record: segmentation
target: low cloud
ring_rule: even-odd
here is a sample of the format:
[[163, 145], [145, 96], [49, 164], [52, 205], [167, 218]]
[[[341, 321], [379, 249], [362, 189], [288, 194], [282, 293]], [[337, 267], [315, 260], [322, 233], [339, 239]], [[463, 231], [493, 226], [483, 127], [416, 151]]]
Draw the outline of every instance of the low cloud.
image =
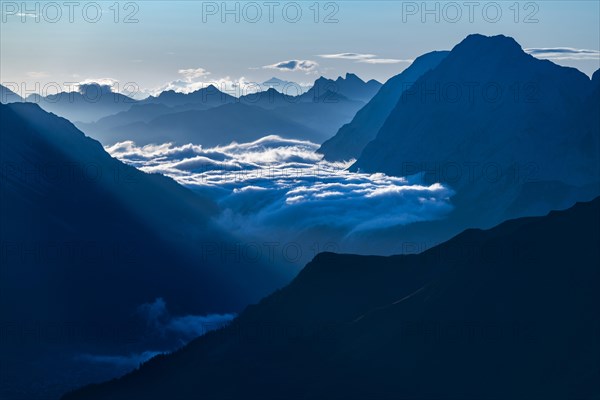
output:
[[169, 313], [166, 303], [163, 298], [157, 298], [154, 302], [141, 305], [138, 309], [139, 313], [148, 325], [150, 332], [162, 336], [170, 335], [176, 337], [180, 342], [185, 343], [208, 332], [225, 326], [235, 318], [237, 314], [219, 314], [197, 315], [173, 316]]
[[296, 71], [309, 72], [314, 70], [318, 66], [317, 62], [309, 60], [287, 60], [289, 61], [284, 61], [269, 65], [264, 66], [263, 68], [268, 69], [275, 69], [283, 71]]
[[428, 221], [443, 218], [453, 209], [450, 200], [454, 193], [451, 188], [438, 184], [422, 185], [420, 175], [405, 177], [349, 172], [348, 168], [353, 162], [326, 162], [315, 152], [319, 145], [306, 141], [287, 139], [276, 136], [267, 136], [257, 141], [207, 148], [197, 145], [174, 146], [170, 144], [143, 146], [137, 146], [132, 142], [121, 143], [106, 148], [112, 155], [149, 173], [160, 173], [172, 177], [183, 185], [215, 200], [222, 210], [217, 220], [226, 230], [245, 240], [271, 240], [275, 238], [283, 242], [295, 242], [308, 249], [311, 241], [335, 242], [335, 250], [361, 253], [374, 252], [371, 244], [376, 236], [386, 240], [394, 240], [385, 230], [421, 221]]
[[[175, 316], [171, 315], [163, 298], [157, 298], [152, 302], [140, 305], [138, 309], [138, 316], [147, 326], [145, 334], [136, 345], [137, 350], [124, 354], [80, 354], [74, 358], [79, 361], [96, 365], [111, 367], [118, 375], [133, 370], [143, 363], [158, 355], [172, 352], [188, 343], [188, 342], [213, 330], [221, 328], [227, 325], [237, 316], [233, 313], [223, 314], [193, 315]], [[161, 348], [164, 350], [139, 350], [145, 348]]]
[[558, 60], [600, 60], [600, 50], [581, 49], [565, 47], [559, 47], [557, 48], [531, 48], [525, 49], [526, 52], [536, 57], [536, 58]]

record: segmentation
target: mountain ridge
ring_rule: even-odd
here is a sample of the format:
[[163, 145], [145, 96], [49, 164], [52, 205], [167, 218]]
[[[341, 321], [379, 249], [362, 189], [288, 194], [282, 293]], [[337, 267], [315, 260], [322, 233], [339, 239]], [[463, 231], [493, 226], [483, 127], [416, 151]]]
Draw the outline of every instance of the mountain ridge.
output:
[[[379, 399], [428, 397], [439, 398], [504, 398], [518, 396], [550, 398], [592, 398], [600, 393], [593, 380], [600, 375], [600, 366], [593, 361], [600, 353], [597, 341], [595, 316], [599, 310], [600, 254], [593, 244], [600, 239], [600, 198], [578, 204], [565, 211], [554, 211], [543, 217], [529, 217], [508, 221], [488, 230], [468, 229], [447, 242], [418, 255], [390, 256], [359, 256], [322, 253], [315, 257], [291, 284], [245, 310], [229, 327], [199, 338], [174, 354], [156, 357], [123, 378], [98, 385], [93, 385], [65, 395], [62, 400], [117, 400], [129, 398], [188, 398], [199, 391], [212, 398], [258, 397], [268, 399], [290, 398]], [[568, 372], [558, 367], [574, 357], [578, 360]], [[547, 269], [549, 261], [555, 268]]]

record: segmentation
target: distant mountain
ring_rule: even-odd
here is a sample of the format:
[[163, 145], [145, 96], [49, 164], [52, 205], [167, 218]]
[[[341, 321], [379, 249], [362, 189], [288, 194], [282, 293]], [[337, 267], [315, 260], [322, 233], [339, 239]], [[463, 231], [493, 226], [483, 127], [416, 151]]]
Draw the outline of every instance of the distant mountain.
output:
[[302, 101], [317, 101], [327, 92], [338, 94], [352, 100], [360, 101], [365, 103], [369, 101], [377, 92], [381, 88], [382, 84], [375, 80], [365, 82], [356, 75], [348, 72], [344, 77], [339, 77], [335, 80], [322, 77], [316, 80], [311, 88], [301, 96]]
[[335, 136], [324, 142], [318, 152], [324, 154], [325, 159], [335, 161], [357, 159], [366, 145], [376, 137], [377, 133], [399, 100], [403, 92], [409, 88], [412, 84], [426, 72], [438, 65], [448, 52], [444, 51], [430, 52], [419, 57], [403, 72], [391, 78], [381, 87], [377, 93], [354, 117], [351, 122], [342, 126], [338, 131]]
[[[2, 389], [2, 398], [53, 398], [81, 379], [98, 380], [99, 376], [78, 375], [80, 367], [75, 355], [85, 352], [125, 353], [146, 350], [138, 348], [152, 328], [136, 314], [139, 307], [161, 297], [178, 315], [234, 312], [284, 283], [293, 272], [280, 270], [257, 259], [242, 262], [234, 256], [224, 256], [220, 249], [236, 249], [240, 241], [221, 230], [210, 220], [218, 211], [216, 205], [163, 176], [143, 173], [110, 157], [98, 142], [87, 137], [66, 120], [46, 112], [32, 103], [0, 105], [2, 132], [0, 136], [0, 157], [2, 161], [0, 193], [0, 240], [2, 244], [0, 276], [0, 326], [9, 327], [0, 344], [4, 378], [15, 375]], [[19, 334], [32, 329], [37, 332], [31, 337]]]
[[232, 141], [252, 141], [271, 134], [321, 143], [328, 138], [342, 125], [348, 122], [363, 105], [361, 101], [350, 99], [338, 92], [325, 91], [317, 98], [285, 95], [272, 88], [236, 98], [221, 92], [213, 86], [188, 94], [178, 93], [170, 91], [135, 104], [130, 109], [101, 119], [93, 123], [77, 123], [78, 127], [106, 145], [125, 140], [133, 140], [140, 144], [171, 142], [200, 144], [206, 146], [228, 144]]
[[113, 132], [118, 132], [125, 126], [132, 124], [147, 123], [160, 116], [190, 110], [203, 110], [211, 107], [203, 103], [191, 103], [175, 106], [168, 106], [161, 103], [144, 103], [142, 104], [134, 104], [128, 110], [104, 117], [95, 122], [89, 123], [84, 123], [78, 122], [74, 124], [87, 134], [103, 142], [105, 139], [110, 138]]
[[129, 109], [129, 108], [138, 101], [122, 94], [113, 92], [110, 86], [94, 84], [87, 85], [81, 85], [78, 92], [62, 92], [54, 95], [42, 96], [38, 94], [34, 94], [27, 97], [25, 101], [37, 104], [45, 110], [56, 114], [73, 122], [93, 122], [103, 117]]
[[172, 90], [162, 92], [157, 97], [151, 96], [145, 99], [140, 103], [144, 104], [160, 104], [171, 107], [193, 104], [203, 106], [203, 108], [209, 108], [235, 102], [237, 98], [221, 91], [213, 85], [210, 85], [206, 87], [190, 93], [186, 93], [176, 92]]
[[248, 105], [252, 105], [267, 109], [271, 109], [293, 105], [299, 102], [299, 96], [292, 96], [282, 93], [274, 88], [268, 88], [266, 90], [241, 96], [239, 99], [240, 102]]
[[137, 122], [108, 129], [94, 135], [105, 145], [127, 140], [134, 140], [137, 144], [162, 143], [171, 142], [177, 144], [195, 143], [208, 147], [228, 144], [234, 141], [241, 142], [253, 141], [268, 135], [278, 135], [282, 137], [302, 139], [316, 141], [322, 136], [315, 130], [295, 122], [270, 110], [237, 102], [214, 107], [206, 110], [191, 110], [160, 115], [147, 122]]
[[[350, 121], [355, 114], [364, 104], [364, 102], [351, 99], [339, 93], [330, 91], [326, 91], [317, 98], [307, 101], [303, 96], [287, 97], [282, 101], [275, 103], [279, 106], [273, 108], [273, 112], [282, 117], [303, 125], [319, 133], [311, 140], [316, 143], [321, 143], [332, 136], [340, 126]], [[264, 103], [260, 106], [267, 107]]]
[[13, 91], [6, 87], [2, 85], [0, 85], [0, 103], [5, 104], [7, 104], [17, 102], [22, 102], [23, 98]]
[[262, 91], [268, 90], [269, 88], [273, 88], [279, 92], [292, 96], [298, 95], [303, 93], [307, 91], [310, 87], [305, 86], [295, 82], [282, 80], [275, 77], [273, 77], [266, 81], [261, 84]]
[[600, 199], [542, 217], [512, 220], [487, 231], [469, 230], [422, 254], [386, 257], [319, 254], [290, 285], [245, 310], [231, 326], [199, 338], [172, 355], [158, 356], [123, 378], [99, 385], [92, 385], [63, 397], [64, 400], [187, 399], [200, 395], [212, 399], [369, 399], [378, 400], [430, 398], [443, 399], [542, 398], [546, 399], [593, 398], [600, 396], [600, 372], [597, 316], [600, 312], [600, 254], [596, 248], [600, 238]]
[[[600, 163], [599, 156], [600, 130], [597, 115], [588, 105], [597, 104], [598, 94], [589, 78], [576, 69], [558, 66], [549, 61], [537, 59], [525, 53], [514, 39], [503, 36], [486, 37], [472, 34], [455, 47], [435, 68], [424, 75], [403, 95], [373, 141], [369, 143], [351, 170], [366, 172], [381, 172], [398, 176], [421, 174], [423, 183], [442, 182], [457, 191], [452, 199], [455, 209], [439, 227], [454, 233], [468, 227], [489, 227], [509, 218], [527, 215], [542, 215], [552, 209], [565, 208], [580, 200], [589, 200], [600, 193]], [[433, 237], [435, 229], [427, 229]]]

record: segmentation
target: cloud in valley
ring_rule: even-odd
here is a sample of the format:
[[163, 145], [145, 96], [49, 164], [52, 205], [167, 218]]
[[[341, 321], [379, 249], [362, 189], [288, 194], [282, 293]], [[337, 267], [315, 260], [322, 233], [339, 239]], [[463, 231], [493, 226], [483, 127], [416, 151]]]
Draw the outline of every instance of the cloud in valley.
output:
[[217, 201], [222, 210], [218, 222], [228, 231], [241, 237], [267, 240], [274, 238], [283, 241], [307, 244], [307, 240], [334, 242], [339, 250], [346, 248], [346, 244], [360, 242], [349, 251], [366, 252], [368, 244], [361, 239], [367, 235], [383, 234], [386, 229], [415, 222], [443, 218], [452, 208], [450, 199], [453, 194], [451, 189], [440, 184], [424, 185], [420, 183], [420, 176], [404, 177], [348, 172], [351, 162], [326, 162], [315, 151], [319, 146], [311, 142], [268, 136], [254, 142], [207, 148], [197, 145], [174, 146], [170, 144], [137, 146], [132, 142], [126, 142], [107, 147], [107, 151], [114, 156], [147, 172], [164, 174], [172, 177], [182, 184]]
[[[137, 345], [137, 350], [123, 354], [91, 354], [87, 353], [76, 356], [76, 360], [86, 363], [109, 367], [120, 373], [124, 373], [136, 368], [141, 364], [158, 355], [169, 353], [183, 346], [193, 339], [213, 330], [226, 326], [237, 316], [233, 313], [223, 314], [194, 315], [174, 316], [168, 311], [166, 301], [160, 297], [152, 302], [140, 305], [138, 309], [138, 316], [147, 324], [146, 333]], [[162, 350], [140, 350], [151, 346]]]

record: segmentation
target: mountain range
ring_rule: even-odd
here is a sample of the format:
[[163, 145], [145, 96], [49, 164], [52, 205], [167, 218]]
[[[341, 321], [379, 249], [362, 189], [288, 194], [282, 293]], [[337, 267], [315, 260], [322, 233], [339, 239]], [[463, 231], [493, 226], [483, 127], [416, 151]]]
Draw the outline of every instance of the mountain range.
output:
[[486, 231], [469, 229], [447, 242], [418, 255], [383, 257], [322, 253], [309, 263], [291, 284], [244, 311], [230, 326], [201, 337], [173, 354], [157, 356], [123, 378], [98, 385], [92, 385], [64, 396], [63, 400], [98, 400], [188, 398], [233, 399], [322, 399], [475, 398], [597, 398], [600, 394], [597, 382], [600, 375], [597, 315], [600, 311], [600, 254], [596, 248], [600, 238], [600, 199], [545, 216], [512, 220]]
[[135, 138], [137, 144], [172, 142], [180, 144], [194, 143], [206, 146], [228, 144], [233, 140], [256, 140], [268, 134], [313, 141], [320, 143], [333, 135], [339, 126], [351, 120], [354, 115], [376, 92], [382, 84], [373, 80], [365, 82], [352, 73], [334, 80], [323, 78], [317, 79], [311, 89], [304, 93], [288, 95], [271, 88], [237, 98], [211, 85], [190, 93], [183, 93], [169, 90], [139, 101], [111, 91], [109, 87], [97, 85], [87, 85], [78, 92], [62, 93], [45, 97], [38, 95], [30, 95], [26, 101], [38, 103], [42, 108], [73, 121], [77, 127], [106, 145]]

